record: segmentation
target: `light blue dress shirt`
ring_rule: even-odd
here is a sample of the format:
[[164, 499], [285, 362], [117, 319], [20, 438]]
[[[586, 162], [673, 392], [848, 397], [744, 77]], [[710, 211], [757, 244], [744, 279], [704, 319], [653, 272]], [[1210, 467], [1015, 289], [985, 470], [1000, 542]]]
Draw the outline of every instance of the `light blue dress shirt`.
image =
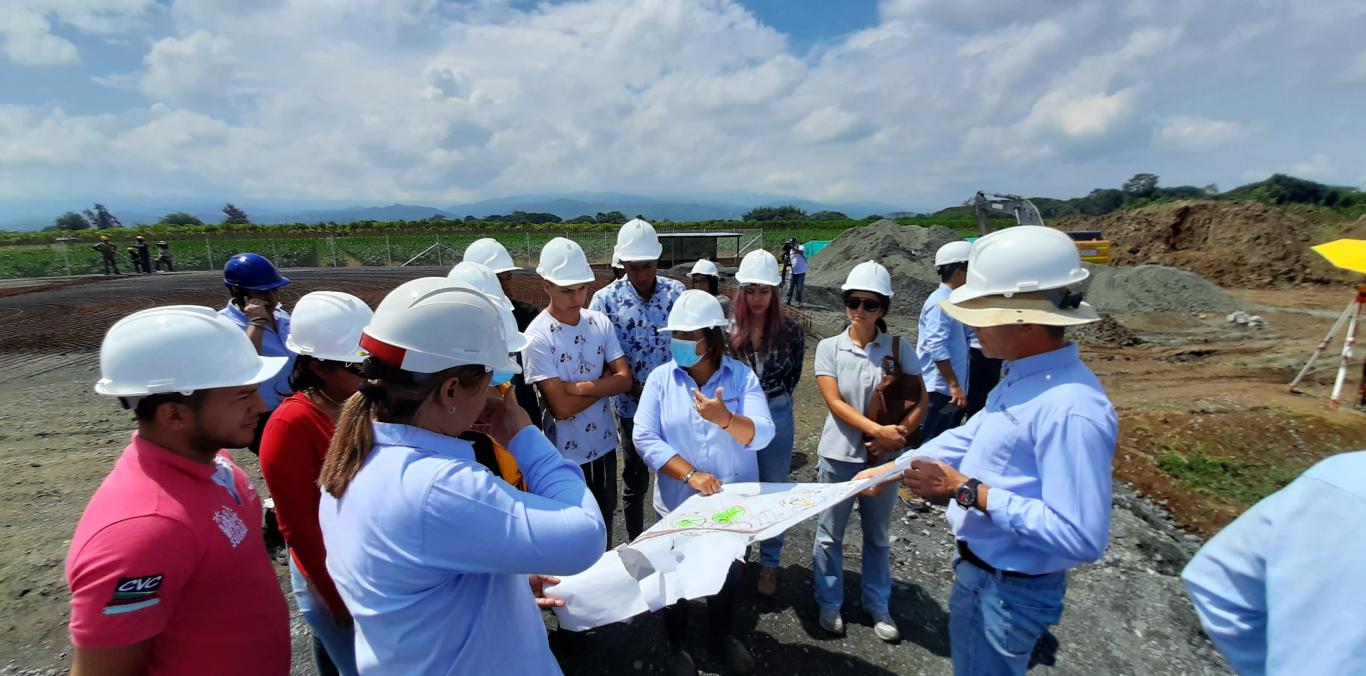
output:
[[[266, 327], [262, 337], [261, 356], [286, 357], [289, 361], [276, 375], [258, 385], [258, 393], [269, 412], [275, 410], [284, 399], [292, 394], [289, 384], [289, 379], [297, 355], [288, 349], [285, 344], [290, 332], [290, 315], [277, 304], [274, 315], [277, 329]], [[249, 327], [249, 321], [241, 309], [230, 302], [217, 312], [244, 330]]]
[[[658, 330], [667, 324], [669, 314], [675, 302], [685, 289], [681, 282], [661, 276], [657, 278], [657, 285], [649, 300], [643, 299], [626, 276], [609, 284], [594, 295], [589, 309], [604, 313], [612, 322], [634, 378], [639, 381], [659, 366], [670, 362], [670, 334]], [[637, 397], [629, 391], [612, 398], [618, 417], [633, 418], [638, 404]]]
[[1283, 489], [1259, 502], [1208, 542], [1181, 574], [1205, 631], [1239, 674], [1366, 674], [1366, 622], [1360, 613], [1366, 593], [1366, 464], [1366, 451], [1341, 454], [1321, 461]]
[[948, 300], [951, 290], [948, 285], [941, 283], [925, 302], [919, 318], [916, 352], [920, 360], [922, 377], [926, 390], [947, 395], [951, 392], [948, 383], [939, 372], [935, 362], [948, 360], [964, 394], [968, 392], [969, 356], [969, 346], [967, 328], [960, 322], [949, 316], [940, 306], [940, 301]]
[[471, 443], [407, 425], [373, 423], [375, 446], [340, 500], [324, 492], [318, 513], [327, 548], [327, 568], [355, 621], [357, 665], [362, 673], [405, 674], [541, 674], [561, 672], [548, 646], [544, 624], [528, 583], [527, 574], [573, 574], [588, 568], [601, 556], [606, 540], [604, 521], [579, 468], [559, 455], [540, 430], [527, 426], [511, 439], [508, 449], [516, 458], [530, 492], [517, 491], [476, 461]]
[[1003, 380], [988, 394], [985, 407], [964, 425], [941, 434], [912, 453], [947, 463], [990, 487], [987, 514], [975, 509], [964, 510], [952, 501], [945, 513], [957, 538], [966, 541], [976, 555], [998, 569], [1029, 574], [1055, 573], [1101, 557], [1108, 541], [1112, 498], [1111, 465], [1116, 446], [1118, 418], [1100, 383], [1081, 360], [1075, 343], [1060, 349], [1004, 363]]
[[[774, 426], [765, 394], [757, 378], [749, 367], [729, 357], [723, 357], [721, 366], [702, 387], [698, 388], [692, 377], [672, 360], [649, 374], [636, 412], [633, 438], [638, 452], [655, 474], [654, 507], [662, 514], [668, 513], [697, 491], [684, 483], [660, 473], [659, 469], [675, 456], [681, 456], [698, 470], [712, 474], [723, 484], [759, 481], [757, 453], [768, 445], [774, 436]], [[727, 409], [752, 421], [755, 431], [750, 443], [742, 445], [718, 425], [705, 421], [696, 410], [691, 390], [699, 388], [705, 397], [714, 397], [718, 387], [723, 389], [722, 397]]]

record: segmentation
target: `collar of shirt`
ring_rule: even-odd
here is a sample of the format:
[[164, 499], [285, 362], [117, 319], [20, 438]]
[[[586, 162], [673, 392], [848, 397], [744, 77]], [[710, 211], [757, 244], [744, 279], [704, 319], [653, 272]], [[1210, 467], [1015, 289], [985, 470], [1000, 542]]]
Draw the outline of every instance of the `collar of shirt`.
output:
[[879, 331], [876, 338], [862, 347], [860, 347], [853, 342], [851, 335], [852, 327], [849, 327], [838, 336], [836, 345], [839, 349], [851, 352], [860, 355], [867, 355], [874, 346], [884, 351], [889, 351], [891, 338], [889, 333]]
[[1061, 348], [1019, 359], [1004, 362], [1002, 382], [1012, 383], [1080, 360], [1078, 346], [1074, 343], [1068, 343]]
[[[238, 308], [234, 303], [229, 302], [224, 309], [236, 322], [243, 324], [249, 324], [249, 320], [245, 315], [242, 309]], [[290, 316], [281, 306], [277, 305], [274, 311], [274, 316], [277, 321], [277, 326], [283, 326], [282, 322], [289, 322]]]
[[138, 433], [134, 432], [131, 436], [130, 445], [142, 463], [152, 463], [203, 479], [210, 479], [214, 476], [217, 466], [215, 462], [204, 463], [193, 460], [177, 454], [141, 437]]
[[475, 459], [472, 445], [466, 441], [409, 425], [393, 423], [372, 422], [373, 440], [376, 445], [397, 446], [418, 449], [443, 456], [471, 460]]

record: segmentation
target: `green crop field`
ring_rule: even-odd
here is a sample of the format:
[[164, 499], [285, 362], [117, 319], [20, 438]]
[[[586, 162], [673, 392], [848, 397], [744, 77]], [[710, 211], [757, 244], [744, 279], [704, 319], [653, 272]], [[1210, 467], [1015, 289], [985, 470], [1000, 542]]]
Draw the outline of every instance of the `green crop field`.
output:
[[[153, 260], [158, 254], [155, 239], [165, 239], [170, 243], [176, 270], [218, 270], [231, 255], [245, 251], [261, 253], [282, 267], [303, 267], [417, 265], [449, 265], [459, 260], [459, 255], [470, 242], [489, 235], [501, 241], [522, 265], [532, 265], [545, 243], [555, 236], [568, 236], [583, 246], [592, 263], [609, 263], [616, 230], [600, 228], [555, 230], [509, 226], [502, 229], [414, 231], [373, 229], [302, 232], [283, 227], [274, 231], [185, 233], [147, 230]], [[100, 257], [92, 248], [99, 234], [89, 230], [67, 241], [53, 242], [54, 233], [24, 233], [26, 242], [0, 246], [0, 278], [14, 278], [93, 274], [104, 272]], [[660, 230], [704, 232], [717, 231], [741, 232], [739, 237], [718, 240], [718, 256], [734, 256], [735, 247], [777, 249], [789, 236], [805, 241], [833, 239], [852, 225], [864, 225], [863, 220], [830, 226], [808, 222], [796, 224], [769, 224], [761, 231], [751, 223], [707, 223], [672, 225]], [[106, 231], [120, 250], [116, 260], [121, 271], [132, 270], [126, 250], [138, 228]]]

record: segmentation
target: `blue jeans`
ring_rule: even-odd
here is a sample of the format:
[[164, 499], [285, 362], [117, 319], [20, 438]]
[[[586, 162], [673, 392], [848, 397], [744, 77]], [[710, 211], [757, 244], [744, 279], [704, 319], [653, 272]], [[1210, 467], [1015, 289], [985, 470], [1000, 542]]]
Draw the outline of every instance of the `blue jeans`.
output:
[[955, 580], [949, 603], [951, 653], [955, 676], [1025, 674], [1036, 643], [1046, 630], [1060, 619], [1067, 582], [1066, 573], [1060, 572], [1036, 578], [1019, 578], [990, 573], [964, 560], [955, 562]]
[[795, 291], [796, 301], [799, 305], [803, 302], [804, 294], [804, 280], [807, 273], [792, 273], [791, 280], [787, 295], [787, 303], [792, 304], [794, 293]]
[[945, 431], [959, 426], [962, 422], [965, 408], [950, 407], [951, 396], [931, 390], [928, 394], [928, 407], [926, 416], [922, 423], [922, 432], [923, 442], [927, 442]]
[[[795, 431], [792, 398], [790, 394], [783, 394], [769, 399], [768, 403], [775, 430], [773, 438], [769, 445], [759, 451], [757, 455], [760, 482], [783, 483], [789, 481]], [[760, 545], [760, 555], [761, 565], [765, 567], [777, 567], [780, 563], [780, 554], [785, 535], [780, 534], [772, 538], [764, 541]]]
[[330, 672], [348, 676], [358, 676], [354, 646], [354, 627], [338, 625], [323, 600], [315, 596], [302, 572], [298, 569], [291, 552], [289, 558], [291, 585], [300, 613], [312, 631], [315, 646], [315, 659], [320, 673], [329, 673], [316, 649], [319, 642], [335, 670]]
[[[897, 499], [897, 490], [887, 490], [875, 498], [860, 495], [840, 503], [819, 515], [813, 551], [813, 570], [816, 601], [822, 610], [838, 610], [843, 604], [843, 537], [853, 506], [853, 501], [858, 499], [863, 537], [862, 564], [862, 598], [864, 610], [874, 615], [887, 613], [891, 589], [889, 529], [892, 511]], [[818, 466], [818, 481], [824, 483], [847, 482], [858, 472], [868, 467], [863, 463], [839, 461], [821, 457]]]

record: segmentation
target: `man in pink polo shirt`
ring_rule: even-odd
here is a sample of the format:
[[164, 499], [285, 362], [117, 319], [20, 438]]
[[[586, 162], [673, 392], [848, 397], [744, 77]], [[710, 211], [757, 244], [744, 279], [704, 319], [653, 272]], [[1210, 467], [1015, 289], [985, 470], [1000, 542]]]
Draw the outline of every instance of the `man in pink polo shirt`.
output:
[[170, 306], [141, 311], [119, 321], [107, 332], [101, 350], [102, 377], [95, 391], [116, 397], [137, 416], [138, 429], [113, 469], [90, 501], [73, 537], [65, 568], [72, 595], [71, 638], [75, 647], [72, 672], [75, 676], [124, 674], [285, 675], [291, 669], [288, 608], [258, 530], [263, 516], [260, 500], [248, 477], [219, 449], [245, 447], [252, 439], [263, 406], [255, 385], [274, 376], [284, 365], [285, 358], [259, 356], [243, 332], [206, 307]]

